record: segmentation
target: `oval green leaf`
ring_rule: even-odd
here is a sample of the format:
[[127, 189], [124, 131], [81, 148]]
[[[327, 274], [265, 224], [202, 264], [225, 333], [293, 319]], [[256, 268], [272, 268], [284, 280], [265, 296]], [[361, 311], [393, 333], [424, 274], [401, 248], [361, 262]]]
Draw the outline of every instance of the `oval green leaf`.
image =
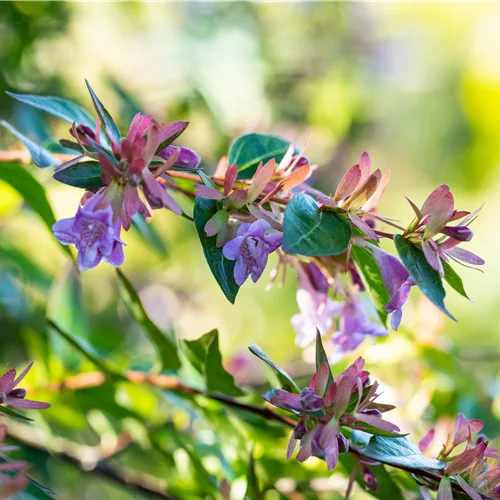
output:
[[194, 206], [193, 216], [205, 257], [214, 277], [225, 295], [230, 302], [234, 304], [239, 288], [234, 278], [234, 273], [235, 261], [231, 261], [225, 258], [221, 249], [216, 246], [216, 237], [208, 237], [205, 232], [205, 226], [208, 221], [218, 210], [217, 203], [213, 200], [196, 198]]
[[446, 295], [439, 273], [432, 268], [428, 263], [424, 255], [423, 251], [408, 241], [400, 235], [394, 235], [394, 242], [398, 253], [404, 265], [411, 277], [422, 291], [438, 308], [452, 319], [456, 320], [447, 310], [444, 304], [444, 299]]
[[101, 174], [103, 170], [100, 164], [95, 161], [84, 161], [67, 167], [54, 173], [53, 177], [60, 182], [71, 186], [86, 189], [91, 189], [103, 187], [104, 185], [101, 179]]
[[[260, 162], [265, 163], [273, 158], [279, 163], [287, 151], [291, 143], [284, 139], [275, 136], [252, 133], [237, 138], [231, 145], [228, 156], [228, 160], [229, 164], [237, 164], [239, 173], [238, 177], [244, 179], [252, 178]], [[296, 148], [296, 153], [300, 152]]]
[[283, 250], [290, 254], [298, 254], [308, 256], [320, 256], [339, 255], [346, 251], [351, 241], [352, 231], [350, 223], [342, 216], [332, 212], [321, 210], [314, 199], [306, 194], [299, 193], [294, 196], [286, 208], [284, 220]]

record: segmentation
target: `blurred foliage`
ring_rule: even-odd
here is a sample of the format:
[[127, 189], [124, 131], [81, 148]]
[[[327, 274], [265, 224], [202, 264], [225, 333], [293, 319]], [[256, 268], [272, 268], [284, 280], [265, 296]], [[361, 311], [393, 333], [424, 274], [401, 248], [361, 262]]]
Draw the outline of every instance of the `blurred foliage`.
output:
[[[55, 136], [67, 134], [67, 126], [6, 97], [3, 90], [66, 96], [90, 107], [82, 80], [87, 77], [124, 127], [138, 108], [153, 113], [157, 119], [187, 119], [192, 123], [183, 138], [202, 155], [204, 167], [211, 172], [235, 135], [252, 131], [277, 133], [306, 146], [308, 157], [321, 166], [314, 181], [327, 192], [364, 149], [369, 151], [377, 167], [393, 169], [393, 181], [382, 208], [406, 221], [412, 215], [402, 196], [406, 193], [418, 202], [437, 184], [449, 182], [461, 208], [468, 209], [487, 203], [476, 225], [475, 251], [486, 259], [485, 275], [464, 272], [466, 289], [477, 302], [471, 305], [457, 295], [449, 305], [460, 321], [453, 324], [415, 292], [400, 332], [363, 350], [370, 370], [384, 385], [384, 402], [396, 403], [398, 424], [416, 438], [437, 421], [462, 411], [470, 418], [483, 418], [489, 436], [500, 435], [500, 323], [495, 320], [500, 295], [496, 212], [500, 179], [500, 63], [496, 54], [500, 35], [500, 5], [478, 3], [364, 3], [310, 2], [294, 3], [0, 2], [0, 116], [49, 148]], [[37, 398], [52, 402], [54, 409], [37, 417], [35, 426], [55, 440], [63, 438], [82, 445], [112, 448], [121, 432], [131, 433], [137, 443], [114, 460], [161, 479], [180, 498], [216, 498], [216, 482], [226, 477], [238, 499], [245, 493], [251, 442], [256, 438], [255, 465], [261, 488], [270, 486], [275, 477], [282, 496], [269, 491], [267, 498], [305, 497], [332, 498], [345, 487], [342, 475], [327, 476], [323, 462], [302, 465], [284, 459], [287, 432], [203, 399], [121, 381], [78, 391], [35, 391]], [[133, 321], [119, 295], [117, 278], [107, 265], [81, 275], [81, 285], [72, 284], [66, 256], [28, 204], [14, 190], [0, 181], [0, 322], [1, 362], [16, 365], [33, 358], [36, 362], [28, 383], [34, 388], [95, 367], [46, 324], [46, 312], [62, 327], [92, 346], [112, 366], [146, 369], [155, 364], [155, 349], [143, 328]], [[311, 374], [312, 353], [297, 350], [289, 320], [296, 311], [294, 278], [264, 294], [265, 280], [243, 287], [234, 306], [228, 303], [210, 276], [193, 225], [166, 212], [154, 214], [154, 243], [131, 231], [127, 236], [125, 273], [137, 289], [145, 309], [161, 330], [194, 340], [217, 326], [225, 365], [240, 385], [265, 384], [263, 370], [245, 349], [252, 339], [293, 375]], [[129, 491], [42, 454], [30, 455], [34, 474], [60, 493], [60, 498], [141, 498]], [[75, 213], [79, 191], [54, 183], [50, 172], [30, 170], [46, 189], [57, 217]], [[1, 149], [18, 147], [15, 138], [0, 130]], [[203, 382], [195, 371], [182, 374], [195, 385]], [[354, 499], [367, 497], [358, 488]]]

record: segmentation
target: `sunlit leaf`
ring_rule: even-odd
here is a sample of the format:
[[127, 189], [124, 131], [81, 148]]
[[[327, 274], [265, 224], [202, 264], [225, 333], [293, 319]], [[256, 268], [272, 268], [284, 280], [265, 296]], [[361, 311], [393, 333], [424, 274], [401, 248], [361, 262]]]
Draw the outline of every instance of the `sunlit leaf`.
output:
[[452, 319], [455, 319], [447, 310], [444, 303], [444, 299], [446, 294], [440, 277], [438, 272], [433, 269], [428, 263], [422, 251], [400, 235], [395, 235], [394, 240], [397, 251], [404, 265], [411, 277], [426, 296], [442, 311]]
[[224, 369], [219, 348], [219, 335], [217, 330], [212, 330], [198, 339], [190, 341], [183, 341], [188, 358], [199, 371], [203, 374], [208, 392], [217, 392], [231, 396], [240, 396], [244, 394], [243, 391], [236, 386], [233, 376]]
[[290, 391], [299, 393], [300, 389], [299, 388], [291, 376], [283, 369], [270, 359], [267, 356], [257, 344], [251, 343], [249, 349], [254, 355], [258, 357], [276, 371], [279, 380], [281, 384], [282, 388]]
[[128, 309], [137, 322], [139, 323], [156, 348], [161, 361], [162, 369], [176, 371], [181, 365], [177, 352], [178, 348], [175, 340], [165, 333], [150, 319], [145, 310], [140, 298], [130, 282], [118, 268], [117, 273], [120, 286], [119, 287], [121, 295]]

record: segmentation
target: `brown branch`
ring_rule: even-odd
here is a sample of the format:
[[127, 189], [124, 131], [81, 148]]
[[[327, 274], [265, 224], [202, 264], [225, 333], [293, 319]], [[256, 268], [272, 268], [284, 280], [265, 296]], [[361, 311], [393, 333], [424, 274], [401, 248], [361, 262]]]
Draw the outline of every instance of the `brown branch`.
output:
[[[177, 500], [177, 497], [167, 492], [164, 482], [146, 474], [133, 471], [129, 469], [112, 465], [105, 461], [123, 450], [123, 443], [118, 442], [113, 453], [102, 453], [99, 447], [92, 447], [80, 445], [61, 438], [52, 438], [35, 431], [35, 435], [28, 425], [9, 423], [8, 435], [9, 439], [27, 449], [43, 453], [75, 466], [85, 473], [92, 473], [116, 484], [151, 498]], [[96, 457], [92, 464], [92, 456]]]

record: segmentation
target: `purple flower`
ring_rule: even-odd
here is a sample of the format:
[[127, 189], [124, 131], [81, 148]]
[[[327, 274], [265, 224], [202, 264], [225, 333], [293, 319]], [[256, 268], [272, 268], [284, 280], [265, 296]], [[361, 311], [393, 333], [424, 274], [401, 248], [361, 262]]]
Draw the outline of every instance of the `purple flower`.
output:
[[225, 244], [223, 248], [223, 253], [226, 258], [230, 260], [236, 260], [234, 272], [234, 276], [236, 283], [240, 286], [245, 282], [250, 274], [253, 281], [257, 282], [265, 269], [268, 259], [268, 255], [273, 252], [281, 245], [282, 239], [282, 233], [275, 232], [271, 232], [271, 227], [269, 223], [261, 219], [251, 224], [247, 223], [242, 224], [239, 228], [234, 239]]
[[388, 335], [387, 330], [379, 324], [372, 322], [366, 314], [358, 300], [354, 298], [350, 298], [345, 303], [341, 315], [339, 325], [339, 330], [333, 334], [332, 339], [333, 344], [337, 345], [336, 357], [343, 357], [347, 352], [355, 350], [365, 339], [368, 335], [381, 337]]
[[122, 265], [124, 261], [123, 243], [120, 238], [121, 224], [120, 215], [114, 221], [112, 206], [102, 195], [94, 195], [86, 204], [79, 206], [75, 217], [60, 220], [54, 224], [52, 229], [57, 240], [65, 245], [74, 244], [78, 251], [78, 268], [83, 271], [97, 266], [102, 259], [116, 267]]
[[319, 296], [306, 289], [299, 289], [296, 296], [300, 311], [300, 313], [293, 316], [291, 320], [292, 325], [296, 332], [296, 345], [300, 347], [305, 347], [315, 340], [317, 328], [323, 335], [332, 332], [335, 318], [341, 311], [343, 307], [343, 303], [334, 301], [326, 297], [324, 301], [317, 300]]
[[15, 408], [30, 409], [45, 409], [51, 406], [47, 403], [34, 401], [25, 399], [26, 393], [26, 389], [16, 388], [32, 367], [33, 363], [30, 363], [18, 377], [14, 368], [6, 372], [0, 379], [0, 405], [10, 406]]
[[408, 272], [398, 258], [388, 253], [373, 245], [369, 245], [374, 257], [379, 267], [385, 287], [390, 297], [389, 301], [385, 306], [385, 310], [391, 314], [391, 327], [397, 331], [401, 322], [402, 316], [402, 308], [408, 299], [411, 287], [416, 284], [410, 277]]

